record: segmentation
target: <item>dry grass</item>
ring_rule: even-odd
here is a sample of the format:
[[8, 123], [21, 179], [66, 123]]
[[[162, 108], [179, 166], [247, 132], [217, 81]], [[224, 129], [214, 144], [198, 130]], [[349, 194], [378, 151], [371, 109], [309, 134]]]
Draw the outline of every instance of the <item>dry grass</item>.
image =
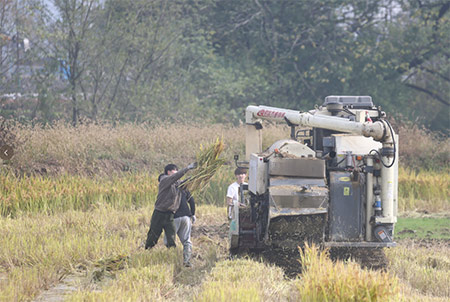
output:
[[[218, 137], [222, 137], [225, 145], [223, 158], [228, 161], [228, 166], [217, 173], [207, 191], [198, 193], [206, 203], [222, 205], [225, 187], [232, 181], [233, 154], [244, 154], [244, 127], [219, 124], [209, 125], [187, 125], [173, 124], [165, 125], [127, 124], [114, 126], [107, 124], [83, 124], [76, 128], [66, 124], [59, 122], [43, 128], [11, 124], [2, 137], [15, 147], [15, 154], [9, 165], [1, 168], [15, 175], [35, 175], [62, 176], [61, 181], [42, 179], [37, 181], [30, 178], [20, 181], [0, 175], [0, 196], [7, 201], [3, 205], [3, 215], [22, 209], [80, 208], [75, 203], [82, 204], [111, 199], [120, 204], [122, 199], [135, 204], [152, 197], [154, 191], [142, 182], [148, 181], [153, 187], [154, 183], [146, 174], [158, 174], [166, 164], [171, 163], [183, 166], [195, 159], [198, 146], [213, 141]], [[448, 210], [450, 206], [448, 201], [450, 144], [444, 139], [438, 139], [435, 135], [411, 125], [397, 124], [400, 139], [401, 166], [399, 182], [399, 210], [425, 210], [429, 211]], [[287, 138], [289, 131], [288, 127], [266, 124], [263, 133], [263, 143], [265, 148], [278, 139]], [[130, 192], [121, 183], [132, 184], [133, 181], [139, 185], [135, 192]], [[95, 189], [86, 176], [95, 179], [95, 187], [104, 187], [100, 190]], [[418, 170], [418, 167], [434, 167], [437, 171]], [[124, 172], [131, 172], [138, 176], [115, 176]], [[28, 181], [33, 188], [23, 184]], [[53, 184], [55, 189], [48, 188]], [[41, 186], [45, 181], [49, 184]]]
[[[6, 143], [14, 146], [15, 154], [11, 162], [11, 169], [18, 174], [43, 174], [56, 175], [60, 174], [109, 175], [114, 172], [131, 171], [160, 171], [169, 162], [182, 166], [195, 159], [198, 146], [212, 141], [222, 136], [225, 145], [224, 158], [231, 161], [234, 154], [244, 154], [245, 130], [243, 125], [239, 126], [220, 124], [160, 124], [156, 125], [142, 124], [124, 124], [112, 126], [111, 124], [82, 124], [75, 128], [62, 122], [57, 122], [47, 127], [16, 125], [10, 124], [0, 135]], [[414, 125], [397, 122], [396, 129], [400, 137], [400, 159], [401, 165], [417, 170], [421, 169], [449, 171], [450, 163], [450, 143], [448, 138], [444, 138]], [[276, 140], [289, 137], [289, 127], [265, 123], [263, 134], [263, 146], [267, 147]]]
[[180, 261], [181, 257], [179, 250], [173, 249], [168, 251], [160, 248], [153, 253], [142, 253], [134, 256], [140, 258], [138, 262], [131, 263], [125, 270], [119, 271], [115, 274], [113, 279], [106, 283], [101, 289], [101, 291], [93, 291], [89, 289], [82, 290], [70, 296], [67, 301], [157, 301], [168, 300], [175, 287], [173, 276], [182, 269]]
[[[234, 154], [244, 154], [244, 127], [219, 124], [209, 125], [188, 125], [174, 124], [153, 126], [144, 124], [130, 124], [118, 125], [114, 127], [108, 124], [102, 125], [88, 124], [75, 127], [59, 122], [43, 128], [27, 126], [9, 126], [8, 130], [11, 134], [8, 144], [14, 145], [15, 153], [10, 165], [13, 171], [18, 174], [43, 174], [56, 175], [65, 174], [98, 175], [109, 175], [115, 172], [130, 171], [161, 171], [167, 163], [174, 163], [180, 166], [184, 166], [195, 159], [198, 146], [213, 141], [218, 137], [223, 137], [225, 148], [223, 157], [231, 161]], [[287, 136], [289, 132], [286, 127], [267, 125], [264, 132], [265, 142], [271, 142]]]
[[[141, 172], [136, 173], [124, 173], [103, 178], [94, 178], [76, 175], [65, 175], [57, 177], [35, 176], [27, 176], [17, 177], [10, 173], [0, 173], [0, 215], [6, 217], [15, 217], [23, 213], [40, 213], [49, 214], [71, 210], [88, 210], [94, 208], [99, 204], [105, 203], [117, 209], [135, 208], [154, 204], [158, 188], [157, 176]], [[231, 167], [222, 167], [212, 178], [203, 190], [194, 194], [195, 199], [198, 204], [209, 204], [221, 206], [225, 204], [227, 186], [233, 182], [234, 176]]]
[[430, 242], [402, 241], [398, 247], [386, 250], [387, 256], [390, 262], [389, 268], [394, 273], [406, 284], [406, 289], [415, 289], [409, 293], [415, 295], [420, 295], [431, 298], [441, 298], [450, 299], [450, 261], [449, 246], [447, 242]]
[[226, 260], [218, 263], [204, 281], [200, 292], [194, 301], [256, 301], [276, 301], [285, 300], [289, 295], [290, 286], [288, 282], [284, 280], [283, 272], [280, 268], [267, 265], [246, 259], [238, 260]]
[[[122, 298], [133, 296], [134, 287], [142, 286], [140, 294], [144, 292], [149, 281], [154, 279], [161, 285], [141, 297], [163, 297], [171, 289], [167, 287], [182, 270], [181, 263], [181, 244], [176, 249], [168, 251], [163, 245], [162, 238], [151, 252], [143, 250], [142, 246], [148, 230], [152, 209], [147, 207], [136, 210], [120, 211], [105, 205], [88, 212], [70, 211], [49, 216], [38, 214], [32, 216], [23, 215], [14, 219], [8, 218], [0, 218], [0, 227], [2, 234], [0, 241], [0, 272], [4, 272], [5, 278], [0, 284], [0, 301], [27, 300], [37, 296], [39, 292], [57, 283], [64, 276], [81, 270], [85, 275], [80, 293], [75, 295], [75, 300], [101, 300], [110, 301], [113, 294], [123, 292]], [[211, 267], [220, 257], [225, 258], [223, 248], [228, 243], [194, 239], [194, 253], [200, 253], [202, 259], [193, 259], [203, 276], [207, 267]], [[199, 225], [213, 222], [218, 217], [224, 220], [226, 215], [222, 208], [206, 206], [197, 210]], [[119, 265], [110, 265], [118, 259], [123, 259], [127, 259]], [[102, 293], [96, 294], [91, 291], [102, 287]], [[114, 278], [118, 280], [117, 284], [108, 285]], [[139, 300], [153, 300], [140, 298]], [[203, 266], [203, 272], [199, 269]], [[124, 275], [118, 275], [121, 271]]]
[[399, 138], [400, 166], [401, 165], [417, 170], [429, 170], [448, 171], [450, 164], [450, 138], [428, 131], [427, 129], [421, 128], [415, 123], [411, 122], [402, 122], [396, 121], [396, 127]]
[[69, 211], [55, 216], [48, 216], [40, 214], [31, 217], [25, 215], [15, 219], [1, 218], [0, 223], [2, 234], [0, 246], [0, 267], [7, 272], [7, 282], [1, 284], [0, 295], [3, 301], [11, 301], [11, 297], [17, 300], [25, 300], [34, 296], [41, 290], [48, 287], [56, 282], [67, 273], [80, 266], [87, 266], [100, 259], [122, 254], [128, 255], [135, 251], [142, 240], [149, 220], [147, 210], [124, 212], [117, 211], [105, 206], [101, 206], [95, 210], [88, 212]]

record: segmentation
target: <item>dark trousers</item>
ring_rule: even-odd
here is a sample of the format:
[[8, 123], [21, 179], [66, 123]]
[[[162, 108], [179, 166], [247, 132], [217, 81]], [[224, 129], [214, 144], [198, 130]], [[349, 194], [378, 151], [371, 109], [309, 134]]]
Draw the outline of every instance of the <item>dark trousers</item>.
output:
[[171, 212], [162, 212], [154, 209], [151, 220], [150, 228], [147, 235], [147, 241], [146, 239], [145, 249], [149, 249], [153, 247], [157, 242], [163, 230], [163, 228], [167, 237], [167, 247], [176, 247], [175, 240], [175, 235], [174, 214]]

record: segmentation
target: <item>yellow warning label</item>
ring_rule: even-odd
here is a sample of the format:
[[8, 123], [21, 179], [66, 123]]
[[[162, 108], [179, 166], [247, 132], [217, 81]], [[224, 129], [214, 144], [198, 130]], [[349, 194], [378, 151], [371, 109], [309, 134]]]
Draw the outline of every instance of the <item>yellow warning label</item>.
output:
[[349, 182], [350, 181], [350, 177], [340, 177], [339, 180], [345, 182]]
[[343, 193], [344, 196], [349, 196], [350, 194], [350, 187], [344, 187], [344, 193], [343, 191], [344, 195]]

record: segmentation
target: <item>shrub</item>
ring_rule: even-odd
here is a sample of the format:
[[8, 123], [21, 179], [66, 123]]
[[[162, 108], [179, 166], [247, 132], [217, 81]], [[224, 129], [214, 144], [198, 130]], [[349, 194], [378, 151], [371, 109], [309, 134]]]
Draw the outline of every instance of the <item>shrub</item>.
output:
[[410, 121], [395, 121], [398, 136], [399, 134], [399, 147], [400, 165], [417, 170], [421, 169], [432, 170], [448, 171], [450, 166], [450, 139], [446, 136], [439, 133], [434, 133]]

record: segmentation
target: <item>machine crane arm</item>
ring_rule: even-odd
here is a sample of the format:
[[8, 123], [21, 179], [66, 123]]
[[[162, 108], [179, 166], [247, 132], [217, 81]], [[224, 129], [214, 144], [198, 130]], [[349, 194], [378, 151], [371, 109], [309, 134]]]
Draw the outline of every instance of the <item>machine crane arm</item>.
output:
[[262, 119], [271, 120], [277, 122], [286, 122], [299, 126], [314, 127], [349, 133], [371, 137], [375, 140], [384, 143], [393, 143], [392, 138], [392, 134], [386, 121], [382, 120], [373, 123], [371, 122], [362, 122], [352, 121], [346, 118], [321, 114], [316, 114], [315, 110], [304, 112], [265, 106], [248, 106], [246, 110], [246, 125], [252, 125]]

